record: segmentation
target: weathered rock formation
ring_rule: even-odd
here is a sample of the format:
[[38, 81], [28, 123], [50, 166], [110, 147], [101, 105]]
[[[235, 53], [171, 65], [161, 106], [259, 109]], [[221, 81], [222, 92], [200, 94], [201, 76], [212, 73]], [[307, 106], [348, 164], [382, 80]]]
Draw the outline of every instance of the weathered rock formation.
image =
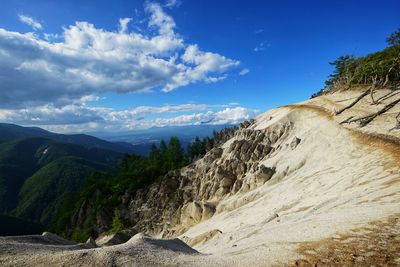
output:
[[261, 130], [253, 129], [254, 122], [247, 121], [234, 131], [227, 132], [227, 138], [222, 134], [220, 139], [228, 141], [210, 150], [203, 158], [184, 168], [170, 172], [156, 181], [151, 187], [139, 190], [130, 199], [120, 206], [122, 217], [126, 225], [138, 231], [143, 231], [152, 235], [160, 235], [164, 237], [177, 236], [193, 225], [210, 218], [215, 214], [222, 211], [226, 208], [218, 205], [223, 199], [232, 195], [244, 193], [254, 189], [270, 180], [276, 172], [274, 166], [263, 166], [260, 162], [279, 149], [283, 145], [288, 143], [287, 138], [289, 132], [293, 126], [290, 122], [271, 129]]

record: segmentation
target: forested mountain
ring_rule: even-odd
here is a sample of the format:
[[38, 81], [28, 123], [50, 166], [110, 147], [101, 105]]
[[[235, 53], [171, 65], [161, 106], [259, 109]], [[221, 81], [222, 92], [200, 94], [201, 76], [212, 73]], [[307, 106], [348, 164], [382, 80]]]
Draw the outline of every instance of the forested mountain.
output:
[[[194, 142], [185, 149], [177, 137], [171, 137], [168, 143], [162, 140], [159, 146], [152, 144], [150, 155], [146, 157], [130, 154], [125, 155], [121, 162], [114, 171], [106, 172], [95, 172], [88, 179], [79, 192], [70, 195], [69, 200], [61, 206], [57, 215], [56, 221], [51, 228], [51, 230], [78, 241], [84, 241], [90, 236], [96, 236], [104, 231], [115, 232], [122, 230], [123, 225], [120, 221], [120, 216], [116, 207], [123, 202], [123, 196], [130, 196], [135, 194], [139, 190], [147, 187], [170, 171], [178, 169], [189, 164], [202, 156], [213, 147], [216, 142], [220, 142], [221, 134], [216, 132], [212, 138], [206, 137], [202, 139], [197, 137]], [[233, 132], [233, 129], [227, 129], [226, 132]]]
[[59, 142], [45, 138], [34, 137], [3, 142], [0, 146], [0, 213], [7, 214], [38, 222], [47, 225], [51, 223], [55, 213], [59, 206], [70, 193], [77, 191], [93, 171], [102, 171], [112, 169], [122, 157], [122, 153], [94, 147], [90, 148], [75, 144]]
[[129, 153], [133, 152], [133, 147], [130, 143], [120, 142], [116, 143], [103, 140], [90, 135], [82, 134], [75, 134], [69, 135], [53, 133], [37, 127], [24, 127], [14, 124], [0, 123], [0, 143], [3, 142], [17, 139], [33, 137], [40, 137], [62, 142], [76, 144], [81, 145], [85, 147], [92, 148], [97, 148], [106, 149], [123, 153]]

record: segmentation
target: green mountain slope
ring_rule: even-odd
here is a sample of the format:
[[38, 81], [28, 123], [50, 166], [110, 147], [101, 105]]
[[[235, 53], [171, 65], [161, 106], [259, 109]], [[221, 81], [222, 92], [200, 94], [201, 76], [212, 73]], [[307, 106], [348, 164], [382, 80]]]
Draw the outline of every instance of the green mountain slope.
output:
[[96, 170], [107, 170], [109, 166], [74, 157], [63, 157], [46, 165], [40, 169], [32, 176], [25, 181], [19, 193], [19, 198], [18, 205], [15, 210], [15, 215], [20, 218], [30, 219], [41, 223], [45, 225], [49, 225], [54, 217], [61, 204], [66, 201], [69, 195], [79, 190], [87, 177]]
[[93, 136], [82, 134], [77, 134], [69, 135], [53, 133], [37, 127], [24, 127], [14, 124], [0, 123], [0, 143], [18, 139], [30, 138], [35, 137], [45, 138], [60, 142], [69, 143], [80, 145], [89, 148], [98, 148], [110, 150], [122, 153], [132, 153], [134, 148], [131, 144], [123, 142], [111, 142], [100, 139]]
[[14, 140], [0, 144], [0, 214], [11, 215], [33, 221], [40, 222], [45, 225], [50, 224], [59, 205], [67, 198], [68, 194], [76, 192], [86, 180], [87, 176], [96, 170], [103, 171], [113, 168], [122, 157], [122, 153], [96, 148], [89, 148], [74, 144], [68, 143], [63, 143], [44, 138], [25, 138], [27, 139]]

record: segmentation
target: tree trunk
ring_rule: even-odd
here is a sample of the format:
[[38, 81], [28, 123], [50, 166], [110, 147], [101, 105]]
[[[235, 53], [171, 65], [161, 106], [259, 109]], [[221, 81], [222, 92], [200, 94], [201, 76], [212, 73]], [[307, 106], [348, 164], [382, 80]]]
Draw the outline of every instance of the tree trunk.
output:
[[374, 101], [374, 96], [373, 96], [377, 86], [376, 87], [377, 83], [377, 76], [376, 74], [373, 78], [373, 82], [371, 88], [370, 95], [372, 103], [372, 104], [376, 105], [377, 104], [375, 100]]

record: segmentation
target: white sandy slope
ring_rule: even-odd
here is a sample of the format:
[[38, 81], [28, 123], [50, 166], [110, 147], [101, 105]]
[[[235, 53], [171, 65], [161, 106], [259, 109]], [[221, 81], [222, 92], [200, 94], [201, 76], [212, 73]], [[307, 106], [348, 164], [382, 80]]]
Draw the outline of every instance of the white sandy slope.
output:
[[[303, 257], [297, 252], [299, 247], [306, 242], [315, 241], [345, 233], [352, 229], [364, 226], [373, 221], [384, 220], [390, 216], [400, 213], [400, 146], [393, 140], [400, 137], [400, 130], [391, 130], [395, 124], [395, 115], [400, 111], [397, 107], [374, 121], [368, 126], [361, 129], [356, 125], [342, 125], [338, 123], [350, 116], [360, 116], [372, 113], [383, 106], [371, 106], [366, 98], [352, 109], [338, 116], [333, 116], [333, 111], [345, 106], [357, 97], [358, 92], [347, 92], [324, 96], [294, 105], [271, 110], [259, 116], [252, 128], [267, 131], [281, 124], [289, 122], [293, 123], [293, 129], [270, 156], [260, 163], [268, 167], [276, 167], [276, 172], [272, 179], [251, 191], [228, 196], [220, 202], [217, 208], [217, 215], [192, 227], [178, 238], [191, 241], [198, 253], [167, 249], [169, 240], [164, 247], [144, 240], [106, 248], [52, 252], [54, 260], [46, 260], [52, 265], [63, 264], [67, 265], [99, 263], [109, 266], [113, 264], [121, 266], [159, 265], [172, 266], [263, 266], [293, 264], [294, 260]], [[34, 257], [33, 263], [44, 263], [39, 256], [28, 256], [16, 250], [13, 256], [0, 252], [0, 264], [5, 264], [18, 256], [16, 263], [27, 262]], [[296, 137], [302, 140], [296, 148], [292, 149], [288, 143]], [[230, 140], [224, 145], [226, 149], [233, 140]], [[222, 156], [228, 156], [227, 148]]]

